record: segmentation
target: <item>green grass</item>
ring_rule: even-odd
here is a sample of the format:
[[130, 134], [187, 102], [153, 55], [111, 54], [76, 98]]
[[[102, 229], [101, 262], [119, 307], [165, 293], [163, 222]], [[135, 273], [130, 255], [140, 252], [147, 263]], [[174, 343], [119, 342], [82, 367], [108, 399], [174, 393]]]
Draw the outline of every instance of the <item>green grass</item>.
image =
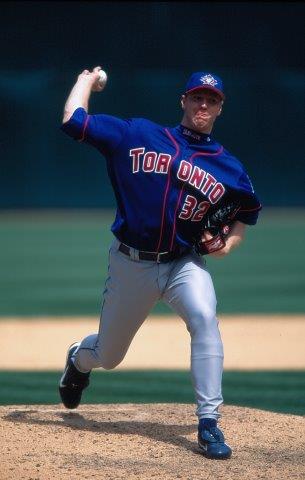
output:
[[[83, 394], [83, 403], [194, 403], [194, 398], [189, 371], [94, 371], [91, 376], [91, 385]], [[304, 415], [305, 411], [304, 393], [305, 389], [305, 371], [259, 371], [255, 372], [225, 371], [223, 378], [223, 393], [225, 404], [251, 407], [276, 412]], [[60, 404], [57, 387], [61, 372], [16, 372], [0, 371], [0, 405], [41, 404]]]
[[[113, 211], [92, 211], [44, 212], [1, 212], [0, 220], [0, 316], [29, 315], [99, 315], [102, 294], [108, 266], [108, 250], [112, 237], [110, 229], [113, 218]], [[263, 211], [257, 226], [248, 228], [245, 242], [230, 255], [222, 259], [208, 258], [208, 267], [213, 277], [218, 299], [218, 313], [305, 313], [305, 258], [304, 251], [305, 229], [305, 209]], [[167, 306], [159, 303], [154, 309], [153, 313], [172, 313]]]

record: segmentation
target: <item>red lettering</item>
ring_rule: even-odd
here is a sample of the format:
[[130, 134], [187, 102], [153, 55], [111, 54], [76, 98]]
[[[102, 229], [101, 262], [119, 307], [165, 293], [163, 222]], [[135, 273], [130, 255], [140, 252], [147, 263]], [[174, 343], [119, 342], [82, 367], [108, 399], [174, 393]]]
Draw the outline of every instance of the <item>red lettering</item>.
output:
[[225, 188], [224, 187], [221, 183], [217, 183], [212, 190], [209, 195], [209, 197], [208, 197], [211, 203], [214, 204], [218, 202], [225, 192]]
[[184, 220], [185, 220], [189, 219], [192, 215], [194, 210], [196, 207], [197, 203], [197, 199], [194, 197], [190, 195], [187, 195], [185, 199], [185, 201], [181, 211], [178, 217]]
[[206, 176], [206, 180], [204, 185], [202, 189], [201, 190], [203, 194], [206, 194], [209, 188], [216, 183], [216, 180], [211, 174], [207, 173]]
[[145, 153], [143, 161], [143, 171], [146, 172], [151, 172], [154, 170], [157, 156], [157, 153], [155, 152], [149, 152]]
[[132, 172], [135, 173], [139, 171], [140, 163], [140, 156], [144, 154], [145, 149], [144, 147], [140, 147], [140, 148], [131, 149], [129, 153], [129, 154], [132, 158]]
[[194, 214], [192, 218], [192, 221], [201, 221], [203, 217], [204, 217], [210, 206], [210, 203], [206, 201], [202, 201], [198, 206], [198, 209]]
[[194, 186], [198, 189], [200, 189], [204, 178], [206, 173], [205, 171], [196, 166], [195, 166], [191, 177], [189, 181], [190, 184]]
[[191, 175], [192, 167], [191, 163], [188, 162], [184, 160], [182, 160], [179, 166], [179, 169], [177, 173], [177, 177], [181, 180], [183, 181], [187, 181]]
[[155, 170], [156, 173], [167, 173], [171, 159], [171, 155], [162, 153], [160, 153], [158, 157], [158, 158]]

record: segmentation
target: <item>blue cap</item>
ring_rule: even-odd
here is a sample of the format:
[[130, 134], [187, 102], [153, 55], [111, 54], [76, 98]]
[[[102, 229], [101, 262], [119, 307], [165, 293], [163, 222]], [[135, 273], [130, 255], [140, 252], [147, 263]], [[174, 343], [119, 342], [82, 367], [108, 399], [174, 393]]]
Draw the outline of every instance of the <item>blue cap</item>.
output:
[[208, 89], [215, 92], [219, 94], [224, 101], [225, 97], [223, 87], [223, 83], [221, 79], [216, 75], [211, 73], [205, 72], [196, 72], [191, 75], [186, 85], [185, 93], [189, 93], [196, 90], [201, 89]]

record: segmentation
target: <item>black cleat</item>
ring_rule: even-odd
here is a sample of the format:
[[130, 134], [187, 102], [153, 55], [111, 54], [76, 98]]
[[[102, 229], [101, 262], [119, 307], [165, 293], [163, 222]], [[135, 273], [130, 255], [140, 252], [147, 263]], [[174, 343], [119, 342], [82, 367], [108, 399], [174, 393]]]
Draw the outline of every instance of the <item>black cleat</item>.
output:
[[90, 372], [84, 373], [77, 370], [72, 361], [72, 357], [74, 353], [80, 344], [80, 342], [76, 342], [71, 345], [68, 350], [65, 368], [64, 372], [60, 380], [59, 387], [59, 392], [63, 403], [66, 408], [70, 409], [74, 409], [78, 407], [81, 400], [82, 392], [89, 384], [89, 380]]

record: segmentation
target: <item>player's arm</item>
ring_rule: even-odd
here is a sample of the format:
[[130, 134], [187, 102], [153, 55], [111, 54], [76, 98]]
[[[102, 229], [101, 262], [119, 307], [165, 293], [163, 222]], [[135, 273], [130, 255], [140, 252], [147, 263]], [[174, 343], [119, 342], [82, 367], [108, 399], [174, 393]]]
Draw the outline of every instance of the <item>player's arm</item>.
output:
[[86, 112], [88, 112], [89, 99], [92, 92], [98, 92], [104, 89], [99, 83], [99, 72], [102, 68], [98, 66], [91, 71], [85, 70], [78, 76], [77, 80], [70, 93], [64, 106], [63, 123], [67, 122], [71, 117], [76, 109], [81, 107], [85, 109]]
[[[246, 225], [241, 222], [237, 221], [232, 224], [230, 231], [225, 240], [226, 244], [222, 249], [209, 254], [210, 256], [217, 257], [222, 257], [230, 253], [234, 249], [239, 246], [243, 239], [245, 234]], [[213, 236], [208, 232], [204, 232], [204, 240], [210, 240]]]

